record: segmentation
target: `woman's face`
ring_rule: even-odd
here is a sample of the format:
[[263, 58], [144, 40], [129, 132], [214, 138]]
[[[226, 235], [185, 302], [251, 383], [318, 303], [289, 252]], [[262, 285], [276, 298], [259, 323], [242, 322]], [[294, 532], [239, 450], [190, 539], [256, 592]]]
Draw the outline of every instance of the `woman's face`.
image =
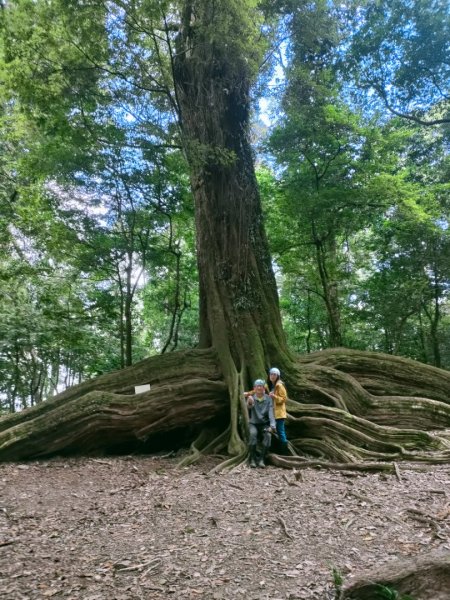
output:
[[271, 382], [274, 383], [276, 382], [278, 378], [277, 374], [273, 373], [270, 373], [269, 376]]

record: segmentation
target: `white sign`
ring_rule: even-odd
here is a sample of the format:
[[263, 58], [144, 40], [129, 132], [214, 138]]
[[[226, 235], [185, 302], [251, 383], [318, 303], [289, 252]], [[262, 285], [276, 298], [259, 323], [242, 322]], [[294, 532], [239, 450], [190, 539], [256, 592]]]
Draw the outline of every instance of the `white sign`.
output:
[[138, 394], [143, 393], [147, 391], [150, 391], [151, 387], [150, 384], [145, 384], [143, 385], [135, 386], [135, 394]]

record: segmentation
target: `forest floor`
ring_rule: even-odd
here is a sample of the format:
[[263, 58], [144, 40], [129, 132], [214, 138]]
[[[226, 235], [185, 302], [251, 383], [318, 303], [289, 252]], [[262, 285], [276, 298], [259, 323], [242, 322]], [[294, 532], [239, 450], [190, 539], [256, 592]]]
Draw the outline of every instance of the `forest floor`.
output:
[[347, 582], [360, 570], [378, 566], [396, 556], [413, 556], [439, 548], [450, 549], [450, 465], [446, 465], [417, 470], [411, 465], [401, 465], [401, 478], [383, 474], [358, 474], [309, 469], [302, 472], [302, 480], [296, 480], [292, 472], [277, 468], [251, 469], [244, 464], [230, 474], [210, 475], [209, 471], [220, 459], [209, 458], [192, 467], [177, 468], [178, 457], [133, 457], [56, 459], [19, 464], [0, 464], [0, 594], [5, 600], [55, 598], [92, 600], [177, 599], [245, 600], [334, 599], [333, 569], [338, 569]]

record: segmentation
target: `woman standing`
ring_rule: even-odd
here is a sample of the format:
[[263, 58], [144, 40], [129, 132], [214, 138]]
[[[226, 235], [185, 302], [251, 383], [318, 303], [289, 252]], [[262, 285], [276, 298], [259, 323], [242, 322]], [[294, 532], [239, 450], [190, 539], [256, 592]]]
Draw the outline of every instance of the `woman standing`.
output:
[[276, 421], [276, 429], [281, 445], [283, 454], [288, 454], [288, 442], [285, 430], [286, 409], [287, 393], [286, 388], [280, 377], [280, 370], [274, 366], [269, 372], [269, 379], [268, 383], [270, 392], [269, 394], [273, 401], [275, 421]]

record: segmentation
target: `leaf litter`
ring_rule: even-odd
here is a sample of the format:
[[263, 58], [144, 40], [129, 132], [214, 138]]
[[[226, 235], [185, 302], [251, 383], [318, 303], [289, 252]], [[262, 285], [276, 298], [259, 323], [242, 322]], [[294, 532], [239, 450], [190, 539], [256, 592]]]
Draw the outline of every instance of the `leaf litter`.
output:
[[176, 467], [180, 457], [138, 456], [110, 458], [73, 458], [0, 465], [0, 589], [5, 600], [52, 598], [95, 600], [173, 599], [254, 600], [334, 599], [333, 570], [339, 571], [347, 582], [359, 571], [377, 566], [397, 556], [414, 556], [439, 548], [450, 550], [450, 469], [445, 464], [416, 471], [413, 465], [402, 465], [401, 478], [394, 475], [354, 473], [308, 469], [299, 474], [276, 468], [250, 469], [244, 464], [229, 474], [209, 475], [218, 460], [211, 458], [188, 468]]

